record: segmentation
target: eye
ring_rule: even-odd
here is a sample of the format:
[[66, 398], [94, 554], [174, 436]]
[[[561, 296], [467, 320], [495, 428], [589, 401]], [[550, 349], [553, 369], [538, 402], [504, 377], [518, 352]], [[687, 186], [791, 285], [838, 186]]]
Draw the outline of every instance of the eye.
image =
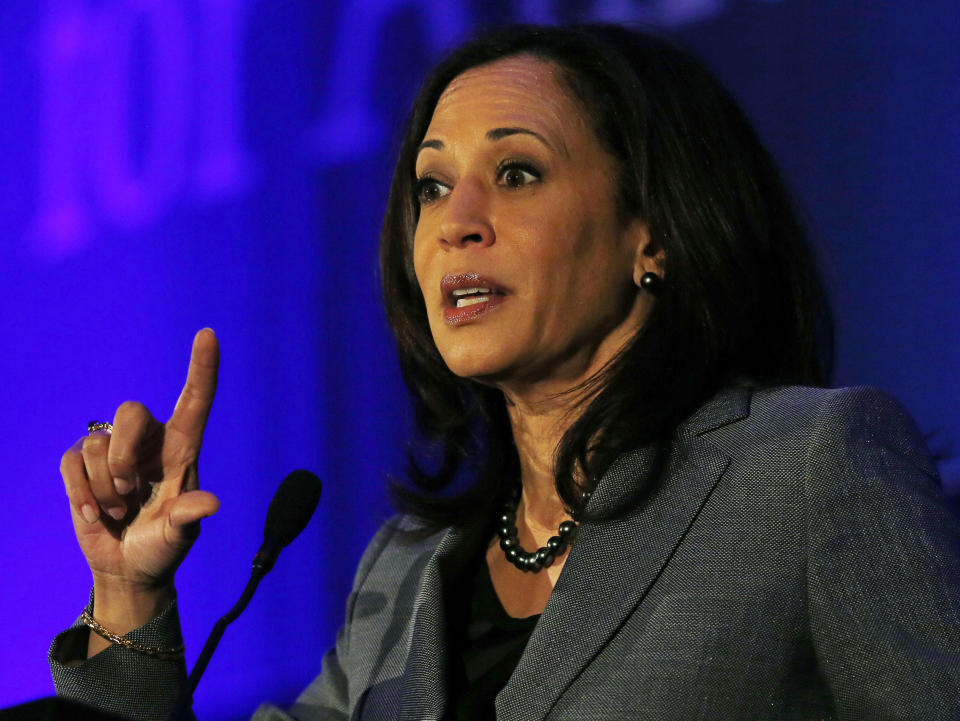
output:
[[497, 168], [497, 182], [512, 189], [524, 187], [533, 183], [538, 182], [541, 178], [541, 173], [537, 168], [527, 162], [517, 161], [505, 161]]
[[415, 199], [422, 205], [428, 205], [449, 194], [451, 189], [446, 185], [435, 179], [429, 176], [425, 176], [417, 180], [415, 187]]

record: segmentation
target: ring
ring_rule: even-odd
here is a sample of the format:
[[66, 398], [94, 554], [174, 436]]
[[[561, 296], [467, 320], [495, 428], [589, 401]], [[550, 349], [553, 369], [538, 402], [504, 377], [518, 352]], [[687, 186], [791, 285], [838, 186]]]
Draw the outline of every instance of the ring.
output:
[[88, 435], [92, 435], [99, 431], [105, 431], [109, 434], [111, 434], [113, 430], [113, 426], [111, 422], [97, 421], [90, 421], [87, 428], [88, 432]]

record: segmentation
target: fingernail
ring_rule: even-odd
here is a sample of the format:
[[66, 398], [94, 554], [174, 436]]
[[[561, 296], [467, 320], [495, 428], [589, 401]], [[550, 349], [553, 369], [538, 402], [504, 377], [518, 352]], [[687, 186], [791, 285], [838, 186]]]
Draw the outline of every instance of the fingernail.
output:
[[122, 506], [116, 506], [104, 510], [114, 519], [118, 521], [123, 519], [126, 514], [126, 509]]
[[120, 495], [125, 495], [133, 490], [134, 484], [130, 480], [123, 478], [115, 478], [114, 482], [116, 490]]
[[84, 504], [81, 509], [81, 514], [88, 523], [95, 523], [99, 518], [99, 514], [92, 506], [88, 504]]

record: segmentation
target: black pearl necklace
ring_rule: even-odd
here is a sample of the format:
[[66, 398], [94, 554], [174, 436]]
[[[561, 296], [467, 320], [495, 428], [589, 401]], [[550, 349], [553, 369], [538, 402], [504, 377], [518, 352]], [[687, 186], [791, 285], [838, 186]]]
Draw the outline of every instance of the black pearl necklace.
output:
[[516, 522], [516, 510], [521, 496], [518, 488], [503, 506], [498, 522], [497, 534], [500, 540], [499, 544], [507, 559], [520, 570], [537, 572], [551, 565], [557, 556], [561, 555], [573, 539], [578, 525], [570, 519], [560, 524], [557, 534], [549, 539], [546, 545], [533, 552], [529, 552], [520, 547]]

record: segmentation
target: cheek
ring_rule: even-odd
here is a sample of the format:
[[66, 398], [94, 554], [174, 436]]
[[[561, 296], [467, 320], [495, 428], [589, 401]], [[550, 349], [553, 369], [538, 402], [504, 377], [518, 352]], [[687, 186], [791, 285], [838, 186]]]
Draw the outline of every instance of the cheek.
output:
[[426, 301], [427, 296], [425, 290], [427, 279], [428, 265], [423, 243], [419, 240], [417, 235], [415, 234], [413, 245], [412, 256], [414, 272], [416, 277], [417, 283]]
[[549, 317], [551, 326], [568, 324], [579, 325], [585, 322], [605, 323], [612, 318], [622, 316], [624, 304], [633, 296], [633, 269], [630, 257], [617, 244], [617, 235], [608, 233], [602, 223], [586, 222], [577, 227], [573, 225], [564, 237], [566, 242], [551, 245], [543, 244], [539, 260], [530, 259], [531, 267], [540, 267], [536, 283], [536, 294], [546, 323]]
[[598, 233], [597, 225], [591, 218], [575, 213], [570, 216], [549, 219], [538, 226], [542, 230], [529, 242], [527, 262], [528, 267], [537, 269], [537, 278], [540, 291], [552, 297], [571, 298], [579, 297], [597, 283], [609, 282], [609, 265], [604, 246], [611, 240]]

